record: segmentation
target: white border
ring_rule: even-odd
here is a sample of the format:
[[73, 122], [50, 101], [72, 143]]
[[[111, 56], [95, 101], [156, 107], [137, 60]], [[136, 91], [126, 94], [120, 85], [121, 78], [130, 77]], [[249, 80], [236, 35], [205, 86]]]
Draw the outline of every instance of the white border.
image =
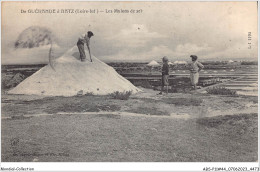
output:
[[[92, 163], [88, 162], [81, 163], [77, 162], [66, 162], [68, 163], [60, 162], [62, 163], [56, 162], [27, 162], [29, 163], [21, 162], [15, 162], [17, 163], [9, 162], [1, 162], [0, 167], [3, 168], [10, 168], [10, 171], [24, 171], [23, 168], [34, 168], [34, 171], [114, 171], [112, 172], [119, 171], [183, 171], [203, 171], [203, 168], [206, 167], [226, 168], [227, 170], [231, 167], [246, 167], [248, 169], [260, 166], [259, 162], [199, 162], [145, 162], [147, 163], [131, 162], [127, 163], [123, 162], [122, 163], [116, 162], [96, 162]], [[259, 129], [259, 117], [258, 119], [258, 161], [260, 156], [259, 153], [259, 138], [260, 134]], [[220, 2], [237, 2], [235, 1], [241, 2], [246, 0], [217, 0]], [[215, 1], [204, 0], [200, 0], [200, 2], [217, 2]], [[1, 0], [1, 2], [18, 1], [16, 0]], [[60, 2], [64, 1], [69, 2], [73, 2], [70, 0], [55, 0]], [[198, 0], [181, 0], [183, 1], [198, 2]], [[260, 54], [259, 43], [258, 45], [258, 61], [259, 59], [259, 52]], [[248, 0], [248, 2], [258, 2], [258, 0]], [[260, 12], [260, 8], [258, 4], [258, 15], [259, 17]], [[34, 2], [31, 0], [19, 0], [21, 1]], [[101, 0], [96, 0], [94, 1], [105, 2], [107, 1]], [[258, 31], [259, 34], [259, 26], [260, 26], [258, 17]], [[138, 2], [145, 0], [130, 0]], [[177, 0], [162, 0], [165, 1], [179, 1]], [[260, 72], [260, 68], [258, 64], [258, 73]], [[126, 1], [124, 0], [111, 0], [114, 1]], [[52, 0], [40, 0], [43, 1], [54, 1]], [[151, 1], [161, 1], [159, 0], [148, 0]], [[0, 38], [1, 38], [2, 30], [1, 28]], [[258, 74], [258, 81], [260, 78]], [[258, 91], [260, 87], [258, 84]], [[258, 102], [260, 100], [258, 95]], [[258, 33], [258, 39], [260, 38]], [[260, 111], [258, 108], [258, 114]], [[0, 5], [1, 9], [3, 7]], [[231, 171], [236, 171], [235, 169]], [[1, 125], [2, 119], [0, 123]], [[90, 0], [83, 0], [88, 1]], [[1, 108], [0, 113], [1, 115]], [[0, 52], [1, 55], [1, 49]]]
[[239, 162], [231, 163], [224, 162], [220, 163], [219, 162], [215, 163], [185, 162], [180, 163], [168, 162], [149, 162], [145, 163], [127, 162], [129, 163], [121, 162], [123, 163], [116, 162], [98, 163], [100, 162], [90, 163], [79, 163], [75, 162], [65, 163], [44, 163], [46, 162], [39, 163], [35, 163], [32, 162], [28, 163], [2, 163], [0, 168], [9, 168], [13, 171], [12, 169], [19, 169], [16, 171], [22, 171], [21, 168], [34, 168], [34, 171], [91, 171], [114, 171], [112, 172], [119, 171], [152, 171], [150, 172], [159, 171], [198, 171], [203, 171], [203, 168], [207, 167], [212, 168], [225, 168], [229, 171], [242, 171], [233, 169], [236, 168], [247, 168], [248, 171], [250, 168], [259, 167], [259, 162], [247, 163], [243, 163]]

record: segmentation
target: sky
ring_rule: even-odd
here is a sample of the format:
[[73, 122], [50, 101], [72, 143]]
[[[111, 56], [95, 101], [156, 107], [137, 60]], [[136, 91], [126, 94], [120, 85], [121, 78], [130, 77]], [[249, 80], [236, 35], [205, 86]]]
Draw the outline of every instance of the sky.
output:
[[[171, 61], [180, 60], [189, 61], [191, 53], [197, 55], [200, 60], [257, 60], [258, 37], [257, 28], [257, 2], [168, 2], [163, 2], [2, 2], [2, 64], [37, 63], [46, 63], [48, 60], [48, 46], [38, 48], [26, 49], [14, 49], [14, 43], [25, 29], [31, 26], [40, 26], [48, 28], [53, 33], [57, 45], [53, 50], [56, 58], [60, 56], [67, 50], [75, 45], [80, 34], [85, 33], [90, 30], [95, 34], [91, 39], [91, 53], [103, 61], [119, 61], [148, 62], [152, 60], [161, 61], [162, 56], [167, 56]], [[95, 13], [57, 13], [57, 10], [63, 9], [84, 10], [95, 10]], [[28, 13], [37, 9], [55, 9], [56, 13]], [[120, 9], [129, 10], [129, 13], [121, 13]], [[249, 31], [251, 35], [251, 40], [248, 40]], [[120, 13], [115, 13], [115, 9], [119, 9]], [[21, 14], [21, 9], [27, 12]], [[135, 12], [131, 14], [131, 10]], [[248, 42], [251, 46], [250, 50]]]

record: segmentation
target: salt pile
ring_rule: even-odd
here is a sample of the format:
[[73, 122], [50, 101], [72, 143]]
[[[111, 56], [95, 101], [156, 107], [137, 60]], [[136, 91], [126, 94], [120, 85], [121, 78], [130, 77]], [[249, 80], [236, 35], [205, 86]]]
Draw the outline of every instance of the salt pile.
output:
[[[69, 50], [62, 56], [57, 59], [54, 64], [54, 71], [51, 67], [50, 64], [44, 67], [26, 79], [13, 89], [7, 93], [14, 94], [41, 95], [52, 96], [73, 96], [79, 93], [84, 94], [90, 93], [96, 95], [106, 95], [117, 91], [122, 92], [128, 91], [132, 91], [132, 93], [136, 93], [142, 90], [137, 88], [130, 82], [120, 75], [111, 67], [96, 58], [92, 55], [93, 62], [88, 61], [89, 57], [87, 56], [87, 62], [80, 62], [79, 57], [78, 48], [75, 46]], [[85, 55], [88, 55], [87, 51]]]
[[154, 60], [151, 61], [151, 62], [146, 65], [150, 66], [160, 66], [160, 64]]

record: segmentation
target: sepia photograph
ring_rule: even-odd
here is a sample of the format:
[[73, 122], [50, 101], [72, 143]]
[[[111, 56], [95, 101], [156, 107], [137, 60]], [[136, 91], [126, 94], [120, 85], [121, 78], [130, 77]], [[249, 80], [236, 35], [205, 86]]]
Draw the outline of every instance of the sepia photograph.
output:
[[[1, 5], [1, 162], [176, 162], [258, 162], [258, 1], [205, 2], [152, 1], [140, 2], [136, 1], [78, 2], [3, 1]], [[206, 168], [202, 171], [212, 171]], [[252, 171], [258, 170], [246, 168]]]

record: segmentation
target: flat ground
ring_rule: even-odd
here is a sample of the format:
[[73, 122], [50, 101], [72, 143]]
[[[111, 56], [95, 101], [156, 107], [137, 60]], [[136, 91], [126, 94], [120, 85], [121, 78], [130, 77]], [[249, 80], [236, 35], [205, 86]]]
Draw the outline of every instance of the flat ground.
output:
[[153, 90], [144, 89], [142, 93], [130, 96], [129, 100], [118, 100], [108, 96], [86, 96], [64, 97], [46, 97], [2, 94], [2, 161], [6, 162], [13, 161], [48, 161], [53, 162], [60, 161], [109, 162], [113, 161], [138, 162], [142, 161], [149, 162], [161, 161], [166, 162], [208, 162], [212, 161], [219, 162], [248, 162], [257, 161], [258, 131], [257, 97], [243, 96], [219, 96], [197, 93], [171, 93], [167, 95], [159, 95]]

